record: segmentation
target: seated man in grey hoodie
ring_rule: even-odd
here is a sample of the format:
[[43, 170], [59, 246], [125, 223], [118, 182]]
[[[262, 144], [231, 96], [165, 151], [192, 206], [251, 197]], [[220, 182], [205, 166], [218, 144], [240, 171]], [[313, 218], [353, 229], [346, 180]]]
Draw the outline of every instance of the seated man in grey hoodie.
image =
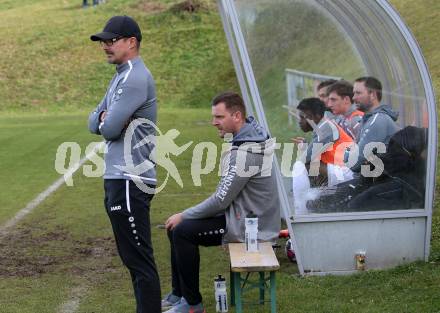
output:
[[219, 95], [212, 100], [212, 125], [218, 129], [221, 138], [228, 134], [232, 134], [231, 149], [222, 155], [221, 162], [222, 177], [215, 192], [205, 200], [198, 204], [168, 218], [165, 225], [168, 231], [171, 249], [172, 281], [172, 292], [168, 294], [162, 302], [162, 308], [170, 308], [167, 313], [186, 313], [191, 312], [198, 313], [205, 312], [202, 303], [202, 297], [199, 290], [199, 246], [214, 246], [229, 242], [244, 242], [244, 220], [247, 215], [252, 212], [258, 216], [259, 222], [258, 240], [263, 241], [276, 241], [280, 228], [280, 215], [279, 200], [277, 196], [276, 179], [272, 165], [272, 159], [274, 154], [275, 142], [253, 117], [246, 118], [245, 106], [241, 97], [237, 93], [228, 92]]
[[380, 81], [373, 77], [361, 77], [355, 80], [353, 90], [353, 101], [359, 105], [359, 110], [365, 112], [361, 122], [361, 127], [359, 135], [357, 139], [358, 150], [359, 154], [356, 163], [350, 168], [354, 172], [361, 172], [361, 167], [372, 153], [369, 149], [364, 150], [367, 145], [371, 143], [383, 143], [386, 147], [390, 139], [399, 129], [395, 122], [398, 117], [398, 113], [393, 111], [390, 105], [381, 104], [382, 96], [382, 85]]

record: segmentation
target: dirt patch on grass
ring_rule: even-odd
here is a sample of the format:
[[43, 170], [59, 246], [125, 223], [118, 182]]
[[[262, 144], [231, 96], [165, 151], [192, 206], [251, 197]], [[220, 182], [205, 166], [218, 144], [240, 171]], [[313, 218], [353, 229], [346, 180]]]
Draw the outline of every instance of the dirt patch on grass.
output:
[[111, 259], [116, 253], [113, 238], [107, 237], [87, 238], [83, 240], [74, 240], [69, 232], [60, 227], [52, 231], [38, 235], [29, 229], [19, 229], [2, 236], [0, 243], [0, 277], [28, 277], [41, 275], [45, 273], [64, 271], [68, 271], [73, 274], [97, 271], [102, 272], [114, 270], [114, 265], [111, 264]]
[[210, 5], [207, 1], [197, 0], [186, 0], [173, 5], [170, 9], [170, 11], [174, 13], [196, 13], [202, 11], [206, 12], [210, 10]]
[[167, 10], [167, 6], [161, 3], [156, 2], [152, 1], [144, 0], [137, 4], [136, 7], [137, 9], [142, 11], [145, 12], [153, 14], [163, 12]]

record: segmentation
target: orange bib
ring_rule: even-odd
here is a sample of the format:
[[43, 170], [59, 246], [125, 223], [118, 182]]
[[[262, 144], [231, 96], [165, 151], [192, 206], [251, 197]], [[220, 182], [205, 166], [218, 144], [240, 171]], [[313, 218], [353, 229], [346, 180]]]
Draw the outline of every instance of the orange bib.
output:
[[338, 125], [334, 124], [337, 128], [339, 133], [339, 137], [321, 156], [321, 161], [326, 164], [334, 164], [340, 166], [344, 166], [344, 155], [346, 148], [353, 144], [353, 139]]

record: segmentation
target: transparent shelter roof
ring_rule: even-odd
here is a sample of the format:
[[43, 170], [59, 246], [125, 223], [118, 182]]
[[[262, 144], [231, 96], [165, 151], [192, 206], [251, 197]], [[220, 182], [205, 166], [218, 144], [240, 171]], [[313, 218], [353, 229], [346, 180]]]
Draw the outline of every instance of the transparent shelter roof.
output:
[[[434, 95], [429, 74], [417, 43], [397, 13], [386, 1], [304, 0], [222, 0], [224, 23], [242, 92], [250, 112], [254, 113], [281, 145], [277, 153], [280, 194], [290, 216], [295, 214], [292, 191], [291, 162], [284, 162], [283, 157], [292, 137], [306, 135], [309, 139], [311, 134], [304, 134], [298, 126], [298, 112], [296, 108], [301, 99], [317, 96], [316, 86], [322, 81], [330, 78], [346, 80], [353, 83], [355, 79], [364, 76], [373, 76], [380, 80], [383, 86], [383, 96], [382, 103], [390, 105], [399, 115], [396, 123], [401, 130], [411, 125], [426, 132], [424, 156], [417, 159], [413, 175], [417, 182], [403, 180], [402, 184], [416, 185], [419, 200], [409, 204], [400, 202], [391, 207], [379, 207], [379, 211], [398, 210], [427, 210], [432, 208], [436, 146], [436, 112]], [[334, 206], [328, 210], [319, 210], [311, 213], [347, 213]], [[352, 207], [349, 212], [362, 212], [371, 210], [361, 207]], [[405, 133], [405, 140], [417, 140]]]

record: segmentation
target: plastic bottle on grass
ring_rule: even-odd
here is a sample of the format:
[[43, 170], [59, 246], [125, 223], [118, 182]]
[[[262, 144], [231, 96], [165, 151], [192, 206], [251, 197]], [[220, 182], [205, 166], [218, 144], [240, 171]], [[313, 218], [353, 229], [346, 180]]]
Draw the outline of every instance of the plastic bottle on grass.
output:
[[216, 305], [216, 312], [228, 312], [227, 295], [226, 284], [226, 280], [221, 275], [217, 275], [219, 276], [214, 280], [215, 293]]

